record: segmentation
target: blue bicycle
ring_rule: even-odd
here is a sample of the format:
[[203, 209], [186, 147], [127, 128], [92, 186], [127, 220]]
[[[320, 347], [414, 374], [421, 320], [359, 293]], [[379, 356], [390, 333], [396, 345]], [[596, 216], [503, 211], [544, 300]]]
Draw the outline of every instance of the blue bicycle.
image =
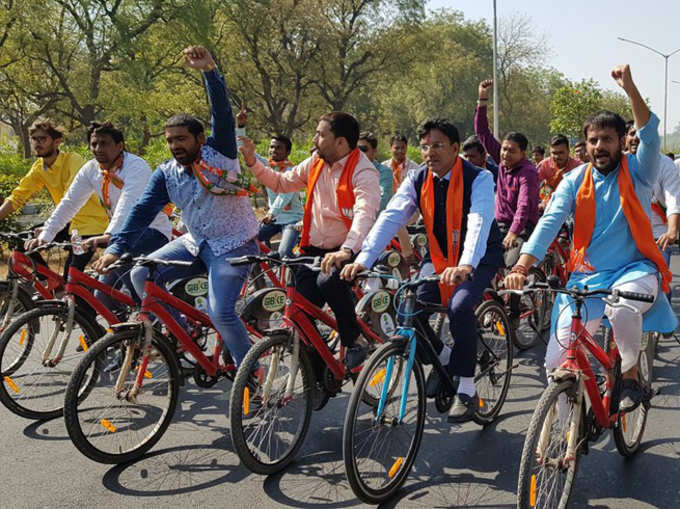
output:
[[[414, 318], [418, 313], [417, 306], [431, 313], [447, 313], [444, 307], [416, 301], [416, 288], [421, 284], [438, 281], [438, 275], [410, 280], [402, 284], [398, 292], [400, 326], [391, 340], [378, 348], [365, 364], [355, 384], [345, 416], [343, 438], [343, 456], [348, 480], [356, 496], [366, 503], [378, 504], [393, 497], [405, 481], [412, 467], [420, 446], [426, 414], [426, 397], [423, 363], [431, 364], [439, 372], [441, 383], [435, 399], [435, 405], [440, 414], [448, 411], [458, 388], [440, 362], [424, 331]], [[502, 303], [488, 297], [476, 309], [478, 324], [477, 366], [475, 378], [480, 408], [473, 418], [478, 424], [487, 425], [498, 415], [506, 397], [511, 378], [513, 350], [509, 322]]]

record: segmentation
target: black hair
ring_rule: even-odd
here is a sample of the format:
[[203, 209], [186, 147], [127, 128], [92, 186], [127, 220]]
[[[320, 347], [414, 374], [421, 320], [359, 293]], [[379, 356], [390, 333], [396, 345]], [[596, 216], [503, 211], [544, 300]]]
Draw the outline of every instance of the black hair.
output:
[[107, 135], [111, 137], [116, 144], [120, 143], [124, 143], [124, 136], [121, 130], [117, 129], [112, 122], [108, 121], [101, 123], [95, 122], [91, 122], [87, 130], [87, 140], [89, 144], [93, 135]]
[[579, 140], [574, 146], [575, 149], [579, 147], [585, 147], [586, 145], [585, 141], [581, 140]]
[[320, 119], [320, 121], [327, 121], [330, 125], [330, 130], [334, 135], [336, 137], [345, 137], [350, 149], [356, 148], [360, 130], [359, 124], [355, 117], [345, 112], [334, 111], [324, 115]]
[[369, 143], [373, 149], [377, 149], [378, 141], [377, 137], [371, 132], [367, 131], [362, 131], [359, 136], [359, 140], [361, 140], [365, 141]]
[[476, 149], [481, 155], [485, 152], [485, 148], [476, 135], [471, 135], [463, 142], [462, 146], [462, 150], [464, 151], [472, 149]]
[[558, 135], [553, 136], [550, 141], [550, 145], [551, 147], [555, 147], [561, 145], [566, 145], [567, 148], [569, 148], [569, 141], [567, 137], [565, 135], [561, 134], [556, 134]]
[[625, 129], [626, 133], [633, 127], [635, 126], [634, 120], [629, 120], [625, 122]]
[[675, 154], [672, 152], [667, 152], [666, 155], [668, 157], [673, 161], [675, 160]]
[[402, 142], [408, 145], [408, 140], [406, 136], [402, 134], [401, 134], [396, 133], [391, 136], [390, 141], [390, 146], [394, 145], [395, 142]]
[[40, 130], [44, 130], [53, 140], [63, 139], [65, 135], [65, 129], [61, 126], [56, 125], [52, 120], [48, 119], [41, 119], [34, 122], [29, 128], [29, 135], [33, 135], [36, 131]]
[[283, 135], [274, 135], [276, 136], [272, 136], [272, 140], [276, 140], [284, 144], [288, 153], [290, 153], [292, 149], [292, 141], [287, 136]]
[[[511, 141], [517, 143], [521, 151], [526, 151], [528, 144], [528, 140], [525, 135], [521, 133], [512, 131], [508, 133], [504, 136], [503, 141]], [[545, 151], [544, 147], [538, 146], [533, 148], [535, 153], [540, 148], [539, 152], [544, 155]]]
[[602, 129], [607, 128], [614, 128], [616, 131], [619, 138], [621, 138], [625, 136], [627, 132], [626, 123], [624, 119], [618, 114], [607, 110], [602, 110], [593, 115], [584, 123], [583, 130], [583, 134], [587, 139], [587, 131], [592, 128]]
[[204, 133], [204, 127], [201, 121], [194, 116], [184, 113], [174, 115], [167, 120], [164, 127], [165, 129], [173, 127], [186, 127], [191, 134], [195, 136]]
[[421, 139], [425, 137], [430, 131], [435, 129], [439, 130], [445, 134], [451, 144], [456, 143], [460, 143], [460, 139], [458, 130], [455, 125], [446, 119], [438, 118], [436, 119], [431, 119], [426, 121], [418, 128], [417, 133], [418, 138]]

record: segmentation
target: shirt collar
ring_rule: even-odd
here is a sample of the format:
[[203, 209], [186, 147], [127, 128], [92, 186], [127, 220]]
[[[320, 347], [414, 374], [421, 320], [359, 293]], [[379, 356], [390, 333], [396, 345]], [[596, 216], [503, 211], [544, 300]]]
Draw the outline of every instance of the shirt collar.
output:
[[53, 168], [57, 169], [61, 167], [63, 163], [64, 155], [65, 154], [59, 151], [57, 157], [50, 167], [45, 164], [44, 158], [42, 161], [42, 165], [43, 171], [47, 172], [48, 171]]

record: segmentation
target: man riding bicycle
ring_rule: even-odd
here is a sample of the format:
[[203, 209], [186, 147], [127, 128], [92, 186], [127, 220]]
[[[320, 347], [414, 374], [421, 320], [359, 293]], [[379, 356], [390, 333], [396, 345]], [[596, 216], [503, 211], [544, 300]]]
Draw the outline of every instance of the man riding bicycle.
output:
[[[574, 236], [569, 268], [572, 273], [568, 286], [615, 289], [655, 295], [654, 305], [627, 299], [625, 308], [606, 305], [601, 299], [592, 299], [586, 303], [585, 326], [591, 335], [598, 329], [603, 315], [609, 319], [621, 357], [621, 372], [624, 380], [619, 407], [620, 411], [629, 412], [636, 408], [643, 397], [637, 367], [643, 329], [669, 333], [677, 326], [677, 320], [665, 295], [659, 293], [659, 287], [668, 292], [672, 275], [654, 240], [650, 220], [653, 189], [658, 174], [659, 152], [658, 118], [650, 112], [633, 81], [628, 64], [612, 70], [612, 76], [629, 98], [641, 143], [636, 154], [625, 154], [625, 121], [617, 114], [603, 110], [586, 121], [584, 129], [588, 154], [592, 163], [576, 168], [564, 176], [528, 242], [523, 245], [521, 258], [504, 281], [508, 289], [523, 289], [529, 268], [542, 258], [568, 216], [574, 214]], [[572, 302], [563, 294], [557, 298], [553, 311], [551, 335], [545, 362], [548, 372], [559, 366], [564, 360], [569, 343]]]
[[[353, 280], [359, 272], [371, 267], [394, 235], [417, 210], [423, 215], [430, 246], [420, 268], [420, 276], [440, 274], [440, 284], [423, 284], [418, 289], [418, 300], [426, 302], [440, 302], [447, 307], [451, 333], [454, 340], [453, 348], [443, 344], [433, 333], [426, 313], [420, 312], [416, 319], [426, 332], [443, 366], [447, 367], [450, 375], [459, 377], [457, 395], [448, 417], [449, 422], [464, 422], [472, 418], [478, 404], [474, 379], [476, 362], [477, 336], [475, 307], [503, 261], [503, 256], [500, 232], [494, 218], [494, 184], [492, 174], [473, 165], [459, 156], [460, 142], [457, 128], [447, 120], [438, 119], [425, 122], [418, 131], [421, 151], [426, 165], [420, 169], [409, 173], [363, 243], [361, 252], [354, 263], [346, 266], [341, 274], [344, 279]], [[439, 383], [437, 371], [433, 370], [427, 380], [427, 395], [433, 397]]]
[[[159, 267], [156, 272], [156, 282], [163, 284], [183, 277], [207, 272], [209, 285], [208, 298], [208, 314], [236, 363], [240, 364], [250, 347], [250, 341], [244, 325], [235, 311], [235, 305], [248, 272], [248, 267], [232, 267], [226, 258], [255, 254], [259, 251], [255, 239], [258, 233], [258, 224], [243, 186], [236, 185], [242, 183], [236, 148], [235, 125], [225, 84], [210, 53], [203, 47], [194, 46], [184, 50], [186, 66], [202, 71], [210, 100], [212, 117], [212, 135], [206, 139], [203, 124], [196, 118], [186, 114], [173, 115], [165, 124], [165, 136], [174, 158], [161, 164], [151, 177], [144, 193], [132, 210], [119, 233], [113, 236], [106, 253], [94, 266], [101, 270], [116, 260], [123, 254], [129, 252], [158, 213], [171, 201], [181, 210], [188, 233], [150, 254], [154, 259], [193, 261], [193, 265], [187, 268], [170, 266]], [[132, 280], [138, 294], [142, 295], [147, 273], [147, 268], [138, 267], [132, 271]]]

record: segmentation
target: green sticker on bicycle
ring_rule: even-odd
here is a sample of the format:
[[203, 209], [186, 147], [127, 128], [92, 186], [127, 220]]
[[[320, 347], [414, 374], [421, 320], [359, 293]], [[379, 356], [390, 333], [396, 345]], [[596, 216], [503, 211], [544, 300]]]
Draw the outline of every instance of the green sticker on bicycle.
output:
[[190, 280], [185, 284], [185, 290], [187, 294], [194, 297], [206, 295], [208, 292], [208, 282], [207, 278], [198, 277]]
[[278, 290], [272, 290], [264, 295], [262, 299], [262, 305], [263, 309], [269, 312], [273, 312], [282, 310], [284, 308], [286, 300], [286, 296], [285, 292]]
[[383, 291], [379, 291], [371, 298], [371, 309], [377, 313], [381, 313], [388, 309], [390, 302], [390, 296], [387, 292]]

